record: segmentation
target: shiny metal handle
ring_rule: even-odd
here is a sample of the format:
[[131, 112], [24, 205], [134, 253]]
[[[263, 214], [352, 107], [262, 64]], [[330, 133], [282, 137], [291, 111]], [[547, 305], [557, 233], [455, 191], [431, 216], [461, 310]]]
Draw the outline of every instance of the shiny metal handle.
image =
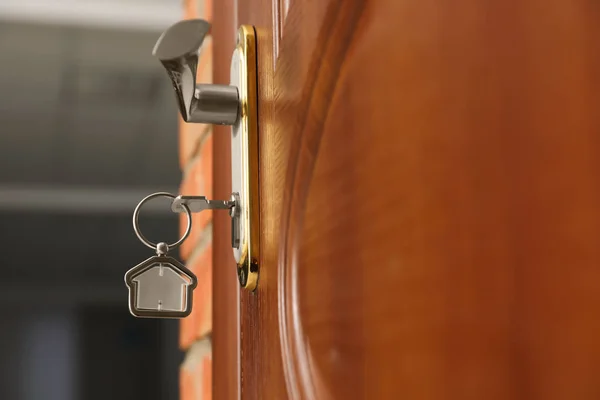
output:
[[166, 70], [173, 84], [182, 118], [187, 122], [193, 122], [226, 125], [234, 125], [237, 119], [240, 110], [238, 89], [234, 86], [210, 84], [196, 84], [196, 74], [198, 63], [199, 51], [210, 28], [210, 24], [206, 21], [199, 19], [193, 20], [183, 20], [173, 25], [162, 34], [155, 45], [153, 53], [161, 62]]

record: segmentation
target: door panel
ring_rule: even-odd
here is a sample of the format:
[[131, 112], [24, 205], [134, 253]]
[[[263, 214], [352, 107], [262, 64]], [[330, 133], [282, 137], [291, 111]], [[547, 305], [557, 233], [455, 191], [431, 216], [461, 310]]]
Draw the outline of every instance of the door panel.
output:
[[238, 1], [237, 24], [255, 24], [258, 37], [261, 237], [260, 279], [256, 293], [241, 293], [241, 387], [243, 399], [327, 398], [420, 399], [594, 399], [600, 395], [597, 373], [600, 368], [600, 213], [599, 209], [600, 147], [599, 7], [591, 1], [418, 1]]

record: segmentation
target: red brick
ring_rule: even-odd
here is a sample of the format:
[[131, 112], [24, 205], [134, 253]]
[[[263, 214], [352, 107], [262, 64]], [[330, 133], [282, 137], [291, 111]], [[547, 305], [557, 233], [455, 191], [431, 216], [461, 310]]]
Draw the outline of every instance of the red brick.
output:
[[213, 14], [213, 1], [211, 0], [204, 0], [204, 9], [203, 18], [207, 20], [212, 22]]
[[179, 118], [179, 152], [180, 168], [184, 171], [193, 158], [199, 150], [199, 147], [204, 137], [211, 134], [212, 129], [212, 125], [197, 123], [187, 123], [182, 119], [180, 114], [178, 112]]
[[202, 400], [212, 400], [212, 354], [211, 354], [204, 357], [202, 363]]
[[212, 22], [213, 8], [213, 4], [212, 0], [183, 0], [184, 18], [188, 19], [197, 18], [201, 18]]
[[199, 0], [184, 0], [183, 3], [183, 18], [186, 19], [191, 19], [200, 18], [200, 15], [198, 5]]
[[180, 370], [180, 400], [197, 400], [196, 392], [196, 388], [195, 377], [192, 372], [187, 369], [182, 367]]
[[[205, 231], [212, 219], [212, 210], [193, 215], [193, 227], [190, 236], [180, 248], [181, 257], [189, 260], [188, 266], [198, 278], [198, 284], [194, 292], [194, 303], [191, 315], [180, 322], [180, 347], [189, 350], [185, 361], [180, 370], [180, 400], [212, 400], [212, 358], [210, 341], [207, 337], [212, 328], [212, 242]], [[179, 148], [180, 166], [185, 175], [180, 188], [181, 195], [202, 195], [212, 199], [213, 195], [212, 184], [212, 125], [185, 122], [179, 116]], [[197, 83], [212, 83], [213, 50], [212, 39], [209, 35], [203, 44], [198, 65]], [[212, 21], [213, 0], [183, 0], [183, 13], [185, 19], [201, 18]], [[184, 213], [180, 217], [180, 231], [186, 230], [187, 220]]]
[[212, 83], [213, 48], [213, 41], [211, 36], [207, 36], [204, 41], [200, 52], [197, 70], [197, 79], [198, 83]]
[[[213, 200], [212, 164], [212, 135], [208, 135], [202, 142], [200, 148], [199, 153], [192, 162], [187, 170], [183, 181], [180, 188], [180, 195], [203, 196]], [[192, 230], [189, 237], [180, 247], [180, 254], [183, 259], [187, 259], [195, 248], [205, 228], [212, 219], [213, 210], [206, 210], [192, 215]], [[187, 226], [187, 217], [184, 213], [180, 213], [180, 234], [183, 234]]]
[[192, 349], [188, 353], [185, 360], [180, 369], [180, 399], [185, 400], [211, 400], [212, 396], [212, 356], [210, 343], [207, 338], [206, 340], [196, 343]]
[[187, 349], [198, 339], [205, 337], [212, 330], [212, 243], [207, 243], [203, 249], [193, 255], [188, 266], [198, 279], [198, 283], [193, 295], [193, 309], [191, 315], [181, 320], [180, 325], [180, 348]]
[[200, 163], [200, 172], [202, 175], [202, 181], [204, 182], [204, 186], [203, 190], [205, 191], [207, 197], [211, 199], [213, 198], [213, 138], [211, 134], [204, 140], [200, 149], [199, 155]]
[[201, 18], [212, 22], [212, 13], [213, 7], [212, 0], [184, 0], [183, 4], [184, 10], [184, 18], [186, 19]]

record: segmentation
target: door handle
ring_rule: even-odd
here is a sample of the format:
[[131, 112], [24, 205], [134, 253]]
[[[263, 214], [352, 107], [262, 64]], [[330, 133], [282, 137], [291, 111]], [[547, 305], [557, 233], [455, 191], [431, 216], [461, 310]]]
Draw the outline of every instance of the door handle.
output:
[[[235, 202], [235, 206], [230, 209], [232, 220], [232, 247], [237, 266], [238, 278], [241, 286], [249, 290], [254, 290], [258, 282], [259, 248], [259, 226], [258, 148], [257, 107], [256, 35], [253, 26], [242, 25], [239, 29], [236, 46], [232, 56], [230, 81], [229, 85], [195, 83], [200, 49], [211, 26], [206, 20], [182, 20], [168, 28], [159, 38], [153, 49], [153, 55], [157, 57], [165, 69], [173, 85], [179, 110], [186, 123], [205, 123], [231, 126], [232, 190], [231, 200]], [[177, 197], [177, 204], [185, 204], [192, 209], [200, 201], [197, 197], [184, 195]], [[172, 210], [183, 213], [183, 207], [174, 206]], [[204, 208], [200, 207], [198, 213]]]
[[180, 112], [185, 122], [193, 122], [228, 125], [232, 125], [236, 122], [239, 111], [239, 97], [237, 87], [229, 85], [201, 84], [196, 84], [196, 75], [200, 50], [205, 38], [209, 31], [211, 25], [206, 21], [197, 19], [180, 21], [169, 28], [160, 36], [153, 50], [153, 55], [160, 60], [173, 84]]

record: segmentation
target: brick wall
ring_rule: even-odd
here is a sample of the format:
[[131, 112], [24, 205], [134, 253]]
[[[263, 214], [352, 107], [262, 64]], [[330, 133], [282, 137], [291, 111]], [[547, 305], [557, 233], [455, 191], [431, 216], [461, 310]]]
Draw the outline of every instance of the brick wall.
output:
[[[180, 368], [180, 388], [182, 400], [204, 400], [211, 399], [212, 385], [212, 353], [211, 346], [212, 310], [212, 211], [205, 211], [193, 216], [193, 226], [191, 234], [181, 247], [180, 256], [197, 276], [198, 285], [194, 292], [194, 305], [192, 314], [180, 323], [180, 346], [187, 354]], [[212, 125], [196, 124], [186, 124], [180, 118], [179, 129], [179, 140], [180, 164], [182, 171], [181, 194], [190, 195], [202, 195], [213, 198], [212, 183]], [[201, 51], [198, 69], [198, 82], [207, 83], [212, 82], [212, 38], [207, 38]], [[194, 18], [211, 19], [212, 4], [210, 0], [184, 0], [184, 18]], [[180, 227], [185, 230], [185, 217], [182, 213]]]

